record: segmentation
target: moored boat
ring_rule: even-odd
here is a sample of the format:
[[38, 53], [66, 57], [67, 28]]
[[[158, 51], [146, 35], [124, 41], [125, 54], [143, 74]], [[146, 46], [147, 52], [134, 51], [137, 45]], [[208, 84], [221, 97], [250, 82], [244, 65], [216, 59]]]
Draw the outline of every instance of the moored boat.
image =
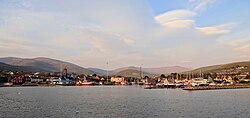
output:
[[13, 83], [11, 82], [6, 82], [2, 84], [4, 85], [2, 86], [6, 87], [13, 86]]
[[23, 86], [38, 86], [38, 83], [37, 83], [26, 82], [21, 85]]
[[176, 88], [176, 85], [173, 83], [165, 83], [164, 86], [164, 88]]
[[76, 86], [90, 86], [94, 85], [94, 82], [90, 82], [84, 81], [86, 82], [80, 82], [80, 81], [76, 83]]
[[151, 83], [147, 82], [143, 84], [146, 86], [151, 86], [153, 84]]

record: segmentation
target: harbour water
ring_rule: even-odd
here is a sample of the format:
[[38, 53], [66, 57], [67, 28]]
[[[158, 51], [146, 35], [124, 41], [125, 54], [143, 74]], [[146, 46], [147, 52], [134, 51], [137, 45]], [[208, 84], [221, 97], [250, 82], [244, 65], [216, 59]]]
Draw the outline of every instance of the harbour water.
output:
[[85, 117], [127, 117], [138, 118], [145, 117], [152, 118], [158, 117], [162, 118], [169, 117], [188, 117], [192, 118], [197, 117], [212, 117], [210, 118], [219, 117], [231, 117], [250, 118], [250, 89], [213, 90], [199, 91], [186, 91], [179, 89], [153, 89], [147, 90], [142, 87], [136, 86], [109, 86], [75, 87], [60, 87], [56, 86], [54, 87], [4, 87], [0, 88], [0, 117], [31, 117], [29, 118], [38, 117]]

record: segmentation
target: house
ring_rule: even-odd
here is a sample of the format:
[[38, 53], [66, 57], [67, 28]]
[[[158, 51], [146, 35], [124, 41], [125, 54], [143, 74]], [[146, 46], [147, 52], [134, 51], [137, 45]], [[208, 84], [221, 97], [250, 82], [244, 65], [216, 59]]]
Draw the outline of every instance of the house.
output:
[[33, 83], [43, 82], [44, 80], [41, 78], [36, 77], [32, 77], [31, 80], [32, 84]]
[[24, 79], [20, 77], [14, 77], [12, 80], [13, 84], [23, 84], [24, 83]]
[[111, 82], [119, 83], [124, 82], [124, 77], [112, 77], [111, 80]]

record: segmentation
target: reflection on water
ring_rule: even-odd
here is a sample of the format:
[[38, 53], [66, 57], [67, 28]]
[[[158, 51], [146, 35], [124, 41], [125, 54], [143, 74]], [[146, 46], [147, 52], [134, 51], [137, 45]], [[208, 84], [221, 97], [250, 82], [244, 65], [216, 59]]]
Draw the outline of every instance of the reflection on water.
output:
[[0, 88], [0, 117], [78, 117], [150, 117], [148, 118], [157, 117], [250, 117], [250, 89], [228, 90], [195, 91], [191, 92], [178, 89], [164, 89], [146, 90], [140, 87], [134, 86], [121, 87], [101, 86], [97, 86], [93, 87], [20, 87]]

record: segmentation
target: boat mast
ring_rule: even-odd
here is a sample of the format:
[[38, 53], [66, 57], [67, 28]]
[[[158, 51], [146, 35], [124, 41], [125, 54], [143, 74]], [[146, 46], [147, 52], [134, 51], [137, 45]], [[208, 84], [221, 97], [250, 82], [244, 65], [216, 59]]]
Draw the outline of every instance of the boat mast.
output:
[[141, 69], [142, 79], [144, 75], [143, 74], [143, 66], [142, 68], [143, 64], [141, 64]]
[[60, 77], [62, 77], [62, 64], [60, 64]]
[[106, 71], [107, 77], [107, 83], [108, 81], [109, 74], [108, 71], [108, 60], [106, 64], [107, 64], [107, 73]]
[[200, 69], [200, 77], [202, 77], [202, 71]]
[[141, 64], [140, 67], [140, 78], [142, 79], [143, 78], [142, 65], [144, 64]]
[[178, 78], [178, 73], [176, 73], [176, 78], [178, 82], [179, 76]]

